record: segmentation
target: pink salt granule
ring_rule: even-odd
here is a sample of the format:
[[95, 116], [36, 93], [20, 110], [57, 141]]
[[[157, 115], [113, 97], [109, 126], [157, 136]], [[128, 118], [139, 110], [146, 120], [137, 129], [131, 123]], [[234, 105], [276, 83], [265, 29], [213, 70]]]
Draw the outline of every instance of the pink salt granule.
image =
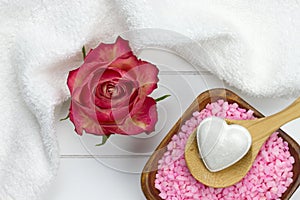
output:
[[163, 199], [172, 200], [196, 200], [200, 199], [207, 200], [270, 200], [279, 199], [293, 181], [293, 172], [292, 172], [294, 160], [289, 151], [288, 143], [278, 136], [277, 132], [273, 133], [263, 146], [260, 151], [252, 167], [248, 173], [241, 181], [234, 185], [226, 188], [217, 188], [207, 187], [193, 178], [188, 169], [184, 157], [184, 150], [187, 139], [204, 118], [211, 116], [215, 116], [223, 118], [236, 119], [254, 119], [253, 111], [240, 108], [237, 103], [230, 104], [219, 99], [218, 101], [207, 105], [206, 108], [199, 112], [194, 112], [192, 117], [181, 127], [181, 131], [173, 136], [167, 147], [167, 150], [159, 161], [158, 169], [155, 181], [155, 186], [160, 192], [159, 196]]

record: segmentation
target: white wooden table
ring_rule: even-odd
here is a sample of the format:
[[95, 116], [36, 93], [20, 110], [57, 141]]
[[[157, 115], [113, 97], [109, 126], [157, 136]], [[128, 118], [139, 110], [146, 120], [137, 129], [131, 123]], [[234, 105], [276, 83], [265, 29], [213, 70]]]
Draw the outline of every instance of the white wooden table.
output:
[[[94, 146], [101, 141], [101, 137], [97, 137], [90, 135], [85, 135], [81, 137], [75, 134], [73, 127], [69, 120], [57, 123], [57, 135], [60, 147], [61, 163], [57, 178], [49, 190], [44, 195], [43, 200], [80, 200], [84, 199], [91, 200], [107, 199], [118, 200], [136, 200], [145, 199], [140, 187], [140, 174], [147, 160], [153, 151], [174, 124], [198, 94], [208, 89], [219, 87], [223, 87], [231, 89], [264, 114], [267, 115], [274, 113], [282, 109], [294, 100], [286, 98], [254, 98], [243, 94], [236, 89], [229, 86], [205, 70], [196, 69], [181, 58], [171, 53], [162, 50], [152, 49], [147, 49], [141, 52], [140, 57], [157, 64], [160, 70], [160, 77], [159, 87], [151, 96], [158, 97], [164, 94], [172, 94], [170, 98], [158, 103], [159, 121], [157, 124], [155, 132], [149, 135], [143, 134], [135, 136], [112, 136], [108, 142], [103, 146], [99, 147]], [[295, 120], [281, 128], [300, 143], [300, 120]], [[67, 114], [68, 106], [68, 102], [66, 102], [59, 113], [57, 119], [62, 118]], [[296, 200], [300, 199], [300, 189], [298, 189], [291, 199]]]

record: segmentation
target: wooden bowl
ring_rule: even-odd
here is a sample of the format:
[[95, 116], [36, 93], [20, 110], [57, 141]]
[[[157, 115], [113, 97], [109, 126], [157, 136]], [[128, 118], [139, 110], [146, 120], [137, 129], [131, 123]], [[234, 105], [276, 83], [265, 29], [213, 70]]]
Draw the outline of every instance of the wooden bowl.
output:
[[[172, 137], [179, 132], [181, 127], [185, 121], [191, 118], [193, 112], [203, 110], [207, 104], [222, 99], [230, 103], [238, 103], [240, 107], [254, 111], [254, 116], [259, 118], [264, 116], [258, 111], [233, 92], [225, 89], [213, 89], [202, 93], [198, 96], [184, 113], [161, 142], [147, 162], [143, 170], [141, 177], [141, 186], [145, 196], [149, 200], [162, 200], [159, 196], [159, 191], [155, 187], [155, 183], [154, 183], [157, 171], [158, 161], [162, 158], [163, 154], [167, 151], [167, 146], [171, 140]], [[295, 158], [295, 162], [293, 166], [293, 181], [281, 198], [285, 200], [289, 199], [299, 186], [300, 182], [300, 149], [299, 144], [295, 141], [287, 134], [283, 130], [278, 130], [279, 136], [283, 138], [284, 141], [288, 142], [290, 154]]]

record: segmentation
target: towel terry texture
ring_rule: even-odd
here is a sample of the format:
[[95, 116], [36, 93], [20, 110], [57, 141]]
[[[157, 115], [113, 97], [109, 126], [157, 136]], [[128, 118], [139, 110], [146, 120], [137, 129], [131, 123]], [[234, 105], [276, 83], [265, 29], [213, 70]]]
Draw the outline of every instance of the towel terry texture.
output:
[[[98, 43], [130, 30], [137, 34], [129, 36], [135, 49], [152, 45], [170, 48], [182, 55], [197, 67], [205, 68], [230, 84], [247, 93], [260, 96], [291, 95], [300, 95], [300, 10], [299, 1], [267, 0], [263, 1], [211, 0], [148, 0], [74, 0], [70, 1], [56, 0], [0, 0], [0, 79], [2, 83], [0, 87], [0, 119], [2, 130], [0, 141], [0, 200], [25, 199], [40, 199], [39, 195], [44, 191], [54, 178], [58, 168], [59, 154], [54, 124], [56, 108], [69, 97], [66, 82], [67, 72], [82, 63], [80, 50], [83, 45], [93, 47]], [[165, 29], [185, 36], [192, 40], [186, 40], [181, 37], [170, 37], [163, 31], [164, 37], [160, 37], [160, 29]], [[192, 48], [196, 41], [198, 51]]]

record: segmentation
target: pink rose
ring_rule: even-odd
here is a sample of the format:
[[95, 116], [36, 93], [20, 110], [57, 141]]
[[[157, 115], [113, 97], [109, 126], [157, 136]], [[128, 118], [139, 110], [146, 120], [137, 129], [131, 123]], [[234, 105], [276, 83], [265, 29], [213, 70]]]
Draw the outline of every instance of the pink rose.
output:
[[157, 120], [157, 114], [156, 103], [154, 99], [148, 96], [153, 90], [157, 88], [158, 76], [158, 68], [152, 64], [137, 58], [132, 52], [128, 42], [119, 36], [114, 44], [101, 44], [97, 47], [89, 52], [82, 65], [77, 69], [70, 72], [67, 83], [71, 94], [70, 119], [75, 126], [75, 131], [82, 136], [83, 130], [88, 133], [99, 135], [122, 134], [132, 135], [144, 132], [148, 133], [153, 131]]

